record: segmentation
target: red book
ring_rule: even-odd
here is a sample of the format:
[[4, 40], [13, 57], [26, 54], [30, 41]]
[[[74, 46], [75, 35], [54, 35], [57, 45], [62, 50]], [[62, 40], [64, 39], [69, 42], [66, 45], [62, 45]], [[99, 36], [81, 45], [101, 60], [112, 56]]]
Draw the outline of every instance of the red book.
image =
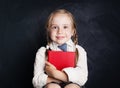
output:
[[62, 70], [63, 68], [70, 67], [75, 67], [75, 63], [76, 61], [75, 58], [76, 60], [75, 54], [76, 56], [75, 52], [70, 52], [56, 51], [48, 51], [48, 61], [55, 66], [58, 70]]

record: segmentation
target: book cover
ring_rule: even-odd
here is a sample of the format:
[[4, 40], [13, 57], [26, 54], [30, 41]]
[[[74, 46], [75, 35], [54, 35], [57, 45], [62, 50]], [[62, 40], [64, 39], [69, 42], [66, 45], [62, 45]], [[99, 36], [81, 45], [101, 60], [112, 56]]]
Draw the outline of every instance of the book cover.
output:
[[55, 66], [58, 70], [62, 70], [63, 68], [70, 67], [75, 67], [75, 63], [76, 61], [75, 58], [76, 60], [75, 54], [76, 56], [75, 52], [70, 52], [56, 51], [48, 51], [48, 61]]

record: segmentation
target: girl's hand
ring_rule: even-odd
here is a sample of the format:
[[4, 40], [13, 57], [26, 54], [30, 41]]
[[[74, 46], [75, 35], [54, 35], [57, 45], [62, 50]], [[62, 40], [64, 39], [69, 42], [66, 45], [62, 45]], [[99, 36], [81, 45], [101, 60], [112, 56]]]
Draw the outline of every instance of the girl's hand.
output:
[[68, 81], [68, 77], [66, 73], [63, 71], [61, 71], [57, 70], [55, 66], [50, 63], [46, 61], [45, 64], [45, 71], [49, 77], [51, 77], [55, 79], [60, 80], [66, 82]]
[[45, 71], [47, 74], [48, 75], [52, 77], [53, 77], [53, 73], [56, 69], [57, 71], [56, 67], [47, 61], [45, 63]]

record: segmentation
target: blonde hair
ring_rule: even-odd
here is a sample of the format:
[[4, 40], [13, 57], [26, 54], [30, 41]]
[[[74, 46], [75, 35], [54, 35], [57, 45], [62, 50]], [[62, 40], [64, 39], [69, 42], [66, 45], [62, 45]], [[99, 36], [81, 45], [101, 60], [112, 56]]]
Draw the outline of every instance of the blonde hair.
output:
[[56, 14], [60, 14], [58, 13], [62, 14], [66, 14], [70, 17], [72, 24], [72, 25], [74, 32], [72, 38], [73, 41], [75, 45], [78, 44], [78, 37], [76, 29], [76, 26], [75, 19], [72, 14], [68, 11], [64, 9], [60, 9], [53, 11], [49, 16], [47, 22], [46, 21], [46, 26], [45, 26], [47, 30], [47, 40], [48, 46], [52, 41], [50, 38], [49, 34], [49, 30], [51, 26], [51, 23], [55, 15]]

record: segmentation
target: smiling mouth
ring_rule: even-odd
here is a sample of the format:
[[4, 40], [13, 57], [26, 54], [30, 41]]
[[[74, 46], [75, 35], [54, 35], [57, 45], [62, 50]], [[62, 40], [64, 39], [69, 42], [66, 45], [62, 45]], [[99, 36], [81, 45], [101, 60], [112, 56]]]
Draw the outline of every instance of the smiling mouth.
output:
[[56, 36], [57, 39], [62, 39], [66, 37], [63, 36]]

